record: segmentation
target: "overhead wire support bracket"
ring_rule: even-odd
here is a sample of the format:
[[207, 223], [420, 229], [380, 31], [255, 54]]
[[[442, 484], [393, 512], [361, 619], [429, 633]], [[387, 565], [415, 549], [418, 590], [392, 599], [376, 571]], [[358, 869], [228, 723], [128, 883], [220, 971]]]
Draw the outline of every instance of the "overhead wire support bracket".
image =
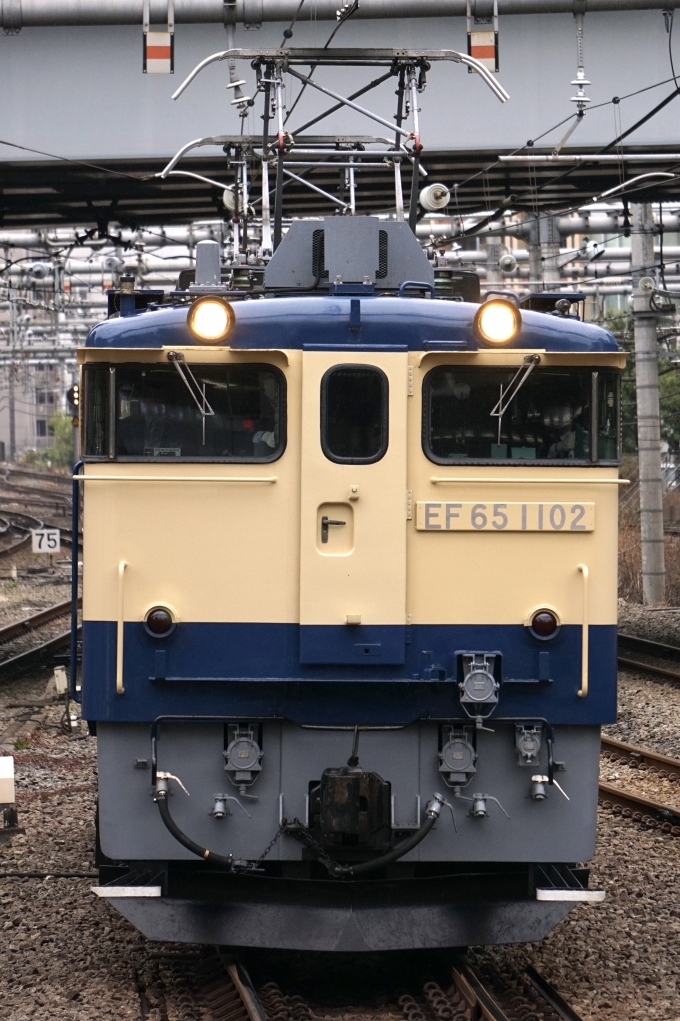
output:
[[[385, 48], [281, 48], [241, 49], [233, 46], [233, 23], [224, 16], [230, 48], [210, 55], [196, 65], [171, 97], [176, 101], [204, 68], [226, 59], [230, 69], [230, 84], [237, 92], [242, 80], [235, 78], [234, 63], [238, 58], [248, 60], [257, 74], [257, 92], [264, 91], [266, 108], [261, 153], [250, 143], [250, 155], [261, 162], [263, 227], [261, 253], [275, 252], [282, 240], [284, 176], [305, 186], [340, 208], [343, 213], [356, 213], [356, 173], [365, 167], [394, 169], [397, 219], [404, 219], [401, 179], [401, 161], [407, 158], [412, 164], [409, 215], [409, 225], [415, 234], [418, 209], [418, 188], [420, 175], [427, 177], [427, 171], [420, 165], [421, 146], [418, 99], [425, 86], [425, 76], [433, 61], [447, 61], [463, 64], [476, 71], [501, 103], [510, 97], [481, 60], [454, 50], [433, 50]], [[360, 152], [364, 145], [351, 145], [348, 138], [323, 161], [283, 160], [285, 156], [307, 155], [296, 151], [293, 135], [286, 130], [284, 72], [336, 101], [336, 106], [322, 114], [321, 119], [338, 108], [346, 107], [374, 121], [395, 134], [395, 142], [388, 151]], [[314, 68], [326, 66], [362, 67], [388, 66], [389, 72], [350, 97], [341, 95], [311, 78]], [[396, 124], [355, 102], [355, 98], [395, 74], [399, 76], [398, 105]], [[312, 170], [325, 164], [345, 171], [345, 187], [349, 189], [349, 203], [342, 201], [288, 167]], [[162, 180], [173, 174], [191, 174], [175, 170], [178, 161], [193, 148], [206, 145], [230, 145], [229, 136], [205, 136], [184, 145], [159, 174]], [[274, 155], [276, 160], [273, 226], [271, 222], [269, 182], [270, 160]], [[234, 251], [238, 250], [238, 206], [236, 202], [236, 211], [232, 220]], [[412, 129], [404, 128], [404, 99], [407, 103], [406, 115], [413, 115]], [[273, 117], [276, 121], [276, 139], [270, 141], [269, 123]], [[307, 75], [295, 69], [294, 64], [313, 68]], [[202, 183], [217, 185], [216, 181], [196, 176]], [[372, 142], [384, 141], [391, 145], [387, 139], [368, 139]], [[310, 151], [308, 155], [321, 156], [320, 152]]]
[[[475, 58], [454, 50], [399, 49], [395, 48], [337, 49], [328, 50], [313, 48], [286, 49], [264, 48], [257, 50], [236, 48], [212, 54], [197, 64], [173, 95], [172, 100], [178, 99], [199, 73], [212, 63], [230, 59], [240, 59], [261, 63], [266, 62], [279, 63], [287, 72], [292, 64], [308, 64], [316, 62], [320, 65], [363, 66], [393, 65], [395, 61], [407, 63], [426, 61], [449, 61], [466, 65], [475, 69], [500, 101], [505, 102], [510, 98], [508, 93], [481, 62]], [[339, 97], [345, 106], [347, 101]], [[395, 127], [389, 123], [390, 131]]]

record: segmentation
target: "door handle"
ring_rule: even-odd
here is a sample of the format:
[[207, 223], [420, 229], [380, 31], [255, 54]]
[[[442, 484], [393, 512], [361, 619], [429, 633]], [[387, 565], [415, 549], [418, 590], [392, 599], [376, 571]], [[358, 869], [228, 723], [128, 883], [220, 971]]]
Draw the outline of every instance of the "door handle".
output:
[[347, 523], [344, 521], [330, 519], [326, 516], [322, 516], [321, 521], [321, 540], [323, 544], [328, 543], [329, 533], [329, 526], [343, 526]]

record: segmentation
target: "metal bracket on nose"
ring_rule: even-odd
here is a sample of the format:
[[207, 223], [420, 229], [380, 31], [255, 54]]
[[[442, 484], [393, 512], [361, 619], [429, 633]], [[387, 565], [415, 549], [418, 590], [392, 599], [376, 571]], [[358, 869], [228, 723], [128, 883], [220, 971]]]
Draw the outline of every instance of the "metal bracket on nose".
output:
[[321, 543], [328, 543], [329, 535], [329, 526], [343, 526], [347, 523], [344, 521], [330, 519], [324, 515], [321, 519]]

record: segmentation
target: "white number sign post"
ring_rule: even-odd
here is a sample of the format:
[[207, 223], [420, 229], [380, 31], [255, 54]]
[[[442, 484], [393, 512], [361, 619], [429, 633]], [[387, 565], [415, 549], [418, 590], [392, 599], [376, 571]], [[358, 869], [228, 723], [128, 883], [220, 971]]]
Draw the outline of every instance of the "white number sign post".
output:
[[45, 553], [52, 554], [60, 552], [60, 529], [56, 528], [45, 527], [31, 530], [32, 534], [32, 553]]

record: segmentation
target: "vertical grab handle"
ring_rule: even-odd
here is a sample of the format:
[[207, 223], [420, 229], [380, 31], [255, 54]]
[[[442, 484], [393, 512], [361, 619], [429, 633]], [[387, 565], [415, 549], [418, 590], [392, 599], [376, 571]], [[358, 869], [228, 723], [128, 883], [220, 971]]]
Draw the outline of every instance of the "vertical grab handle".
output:
[[584, 564], [580, 564], [576, 567], [583, 577], [583, 601], [582, 644], [581, 683], [581, 688], [577, 693], [578, 697], [582, 698], [588, 696], [589, 684], [588, 667], [589, 645], [589, 627], [588, 623], [589, 607], [589, 572], [588, 567]]
[[128, 565], [126, 561], [122, 560], [118, 566], [118, 609], [117, 632], [116, 655], [116, 693], [120, 695], [124, 694], [123, 675], [124, 631], [124, 585], [125, 571]]

